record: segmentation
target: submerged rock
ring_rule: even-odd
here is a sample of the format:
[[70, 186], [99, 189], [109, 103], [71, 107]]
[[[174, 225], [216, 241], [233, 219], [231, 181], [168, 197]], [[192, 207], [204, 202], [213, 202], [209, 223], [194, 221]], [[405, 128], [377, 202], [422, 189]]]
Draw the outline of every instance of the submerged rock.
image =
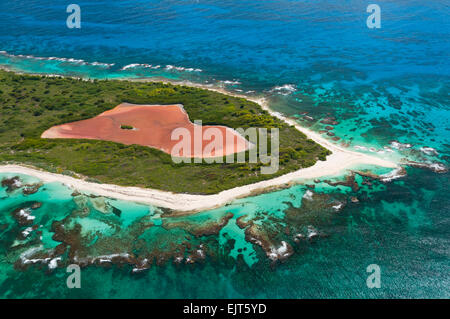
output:
[[289, 245], [286, 241], [282, 241], [280, 246], [276, 248], [274, 247], [271, 248], [270, 252], [268, 252], [268, 256], [272, 261], [276, 261], [278, 260], [283, 261], [290, 257], [294, 252], [294, 251], [291, 245]]
[[325, 236], [325, 235], [318, 231], [317, 228], [311, 225], [308, 225], [304, 234], [302, 233], [297, 233], [294, 237], [293, 239], [295, 243], [299, 243], [302, 241], [306, 240], [311, 241], [316, 238]]
[[396, 179], [406, 176], [406, 170], [402, 167], [398, 167], [400, 168], [395, 169], [388, 173], [379, 176], [379, 180], [382, 182], [389, 182]]
[[63, 252], [58, 248], [59, 246], [54, 249], [47, 251], [43, 250], [43, 246], [38, 246], [36, 247], [32, 247], [22, 253], [19, 258], [14, 264], [14, 268], [20, 270], [26, 270], [29, 266], [34, 265], [43, 265], [47, 266], [48, 270], [52, 270], [58, 267], [62, 261], [62, 257], [60, 256]]
[[35, 193], [39, 190], [42, 185], [43, 184], [38, 183], [37, 184], [25, 185], [25, 186], [22, 191], [24, 195], [30, 195]]
[[23, 185], [22, 181], [20, 180], [19, 176], [14, 176], [16, 177], [8, 178], [4, 178], [1, 183], [2, 187], [6, 187], [6, 191], [9, 192], [11, 192], [22, 187]]
[[324, 182], [331, 186], [340, 186], [338, 185], [344, 186], [351, 187], [353, 192], [357, 192], [359, 189], [360, 188], [358, 184], [355, 179], [355, 172], [351, 172], [351, 173], [347, 175], [344, 181], [337, 181], [333, 182], [329, 180], [324, 180]]
[[299, 243], [301, 240], [305, 239], [305, 235], [304, 235], [300, 233], [296, 234], [293, 238], [293, 239], [295, 243]]
[[[367, 177], [378, 180], [384, 183], [406, 176], [407, 174], [406, 170], [402, 167], [401, 167], [394, 169], [388, 173], [380, 175], [375, 174], [370, 172], [362, 171], [356, 171], [357, 174], [362, 176]], [[371, 183], [367, 181], [368, 182], [364, 182], [368, 185], [371, 185]]]
[[40, 202], [36, 202], [31, 205], [31, 209], [32, 209], [34, 210], [39, 208], [42, 207], [42, 203]]
[[81, 195], [81, 193], [79, 191], [75, 190], [71, 195], [72, 197], [76, 197]]
[[176, 228], [180, 228], [184, 229], [196, 237], [206, 236], [219, 234], [220, 230], [226, 226], [231, 218], [234, 216], [232, 212], [228, 212], [217, 221], [213, 220], [208, 221], [204, 223], [197, 223], [189, 221], [181, 220], [180, 221], [174, 220], [170, 220], [166, 219], [164, 224], [161, 226], [165, 229], [168, 230]]
[[357, 197], [353, 196], [350, 198], [350, 201], [353, 203], [359, 203], [359, 199]]
[[132, 273], [139, 273], [149, 269], [151, 265], [150, 264], [148, 259], [146, 258], [142, 259], [138, 259], [138, 260], [135, 266], [132, 270]]
[[239, 228], [243, 229], [250, 225], [251, 223], [251, 221], [244, 221], [245, 218], [249, 216], [247, 215], [243, 215], [239, 217], [236, 220], [236, 224], [237, 224]]
[[310, 190], [307, 190], [303, 196], [302, 198], [308, 200], [312, 200], [313, 198], [314, 192]]
[[12, 212], [12, 215], [15, 220], [22, 226], [27, 226], [32, 225], [36, 217], [31, 214], [33, 209], [29, 208], [18, 208]]
[[432, 155], [437, 156], [438, 154], [437, 150], [433, 148], [429, 147], [422, 147], [421, 146], [420, 151], [423, 153], [427, 155]]
[[119, 217], [121, 216], [122, 211], [119, 209], [111, 205], [113, 214], [114, 214]]
[[345, 203], [343, 202], [338, 202], [337, 204], [332, 206], [333, 209], [337, 212], [341, 211], [345, 206]]
[[407, 161], [406, 164], [413, 167], [421, 168], [425, 168], [430, 170], [436, 173], [444, 173], [448, 172], [448, 168], [442, 163], [435, 162], [427, 163], [422, 163], [411, 161]]
[[398, 141], [394, 140], [390, 142], [391, 147], [398, 150], [402, 150], [407, 149], [412, 147], [412, 144], [406, 143], [402, 143]]
[[89, 196], [91, 202], [95, 210], [102, 212], [104, 214], [108, 214], [113, 212], [113, 210], [106, 198], [98, 196], [92, 197], [94, 196]]
[[318, 231], [314, 226], [310, 225], [307, 228], [307, 237], [308, 239], [312, 239], [318, 236], [319, 236], [319, 232]]
[[326, 117], [319, 122], [323, 124], [335, 125], [339, 124], [336, 120], [336, 118], [334, 117]]

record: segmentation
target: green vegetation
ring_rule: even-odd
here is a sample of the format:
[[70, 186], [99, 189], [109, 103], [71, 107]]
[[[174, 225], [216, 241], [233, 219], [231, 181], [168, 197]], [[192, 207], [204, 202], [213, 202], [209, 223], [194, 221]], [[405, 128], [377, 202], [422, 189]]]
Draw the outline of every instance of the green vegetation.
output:
[[[217, 193], [223, 190], [275, 177], [302, 168], [311, 166], [318, 160], [324, 160], [329, 151], [319, 145], [294, 128], [271, 116], [257, 104], [244, 99], [196, 88], [161, 83], [108, 80], [87, 81], [69, 78], [44, 77], [27, 75], [20, 75], [0, 70], [0, 163], [12, 162], [29, 164], [55, 172], [70, 171], [87, 176], [92, 180], [126, 186], [139, 186], [177, 192], [205, 194]], [[174, 164], [169, 155], [156, 149], [135, 145], [129, 146], [111, 142], [91, 140], [40, 139], [42, 132], [55, 125], [91, 118], [123, 102], [142, 104], [183, 104], [191, 120], [202, 120], [204, 125], [223, 125], [233, 128], [263, 127], [268, 128], [276, 127], [280, 129], [280, 169], [275, 175], [262, 175], [259, 170], [263, 163], [249, 164], [193, 164]]]
[[128, 130], [133, 130], [134, 129], [133, 126], [127, 125], [121, 125], [121, 129]]

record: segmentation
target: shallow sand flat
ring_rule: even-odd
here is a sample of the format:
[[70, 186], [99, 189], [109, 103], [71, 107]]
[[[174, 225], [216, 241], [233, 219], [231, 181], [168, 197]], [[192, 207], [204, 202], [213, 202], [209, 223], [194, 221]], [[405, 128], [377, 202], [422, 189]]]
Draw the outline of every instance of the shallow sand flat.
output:
[[[171, 139], [172, 132], [178, 128], [186, 128], [189, 132], [191, 138], [190, 142], [191, 148], [190, 155], [182, 152], [175, 154], [179, 156], [211, 158], [246, 151], [249, 146], [248, 142], [234, 130], [223, 126], [200, 126], [192, 123], [181, 105], [138, 105], [123, 103], [112, 109], [107, 111], [93, 118], [55, 126], [45, 131], [40, 137], [45, 138], [61, 138], [105, 140], [129, 145], [136, 144], [155, 148], [171, 154], [173, 147], [180, 141]], [[222, 148], [204, 150], [211, 140], [201, 140], [201, 149], [195, 149], [194, 136], [195, 130], [200, 138], [207, 129], [214, 129], [222, 135]], [[130, 125], [134, 129], [122, 129], [121, 125]]]

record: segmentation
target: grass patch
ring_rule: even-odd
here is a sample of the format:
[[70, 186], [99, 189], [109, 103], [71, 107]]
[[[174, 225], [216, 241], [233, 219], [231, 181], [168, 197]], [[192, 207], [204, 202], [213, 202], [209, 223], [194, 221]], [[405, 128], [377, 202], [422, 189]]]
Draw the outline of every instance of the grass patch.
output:
[[126, 130], [132, 130], [135, 128], [133, 126], [127, 125], [121, 125], [120, 128]]

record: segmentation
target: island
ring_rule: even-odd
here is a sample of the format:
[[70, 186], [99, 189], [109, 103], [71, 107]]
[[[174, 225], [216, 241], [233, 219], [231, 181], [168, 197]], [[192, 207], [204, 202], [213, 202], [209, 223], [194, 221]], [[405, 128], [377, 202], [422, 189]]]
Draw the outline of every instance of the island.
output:
[[[115, 80], [90, 80], [66, 77], [17, 74], [13, 72], [0, 71], [0, 165], [0, 172], [21, 173], [36, 176], [45, 182], [58, 181], [78, 190], [115, 198], [149, 204], [178, 211], [194, 212], [221, 206], [236, 199], [287, 186], [298, 180], [336, 174], [354, 165], [367, 164], [401, 169], [397, 164], [380, 158], [348, 150], [335, 144], [316, 133], [302, 127], [294, 120], [270, 110], [264, 102], [197, 87], [160, 82]], [[279, 170], [273, 174], [260, 174], [260, 168], [266, 164], [259, 163], [175, 163], [161, 145], [147, 145], [128, 141], [79, 135], [68, 138], [56, 138], [71, 123], [88, 123], [103, 114], [116, 114], [119, 109], [125, 108], [138, 105], [139, 109], [160, 106], [183, 109], [188, 119], [202, 120], [202, 125], [222, 127], [230, 129], [255, 127], [268, 129], [279, 128]], [[142, 134], [139, 130], [123, 130], [120, 125], [133, 125], [134, 121], [128, 118], [113, 124], [123, 134]]]
[[[86, 80], [70, 78], [17, 74], [10, 72], [0, 71], [0, 119], [0, 161], [27, 164], [53, 172], [72, 171], [103, 183], [156, 189], [180, 193], [211, 194], [235, 187], [273, 178], [299, 169], [312, 166], [319, 160], [325, 160], [330, 152], [293, 127], [272, 116], [258, 104], [248, 100], [203, 89], [158, 82], [139, 82], [115, 80]], [[269, 129], [275, 127], [280, 129], [280, 170], [274, 175], [263, 175], [259, 173], [260, 163], [207, 164], [203, 163], [177, 164], [172, 162], [170, 155], [158, 149], [136, 144], [83, 139], [49, 139], [40, 137], [44, 132], [55, 126], [77, 121], [89, 120], [124, 103], [147, 105], [182, 105], [190, 120], [202, 120], [203, 124], [236, 128], [260, 127]]]

